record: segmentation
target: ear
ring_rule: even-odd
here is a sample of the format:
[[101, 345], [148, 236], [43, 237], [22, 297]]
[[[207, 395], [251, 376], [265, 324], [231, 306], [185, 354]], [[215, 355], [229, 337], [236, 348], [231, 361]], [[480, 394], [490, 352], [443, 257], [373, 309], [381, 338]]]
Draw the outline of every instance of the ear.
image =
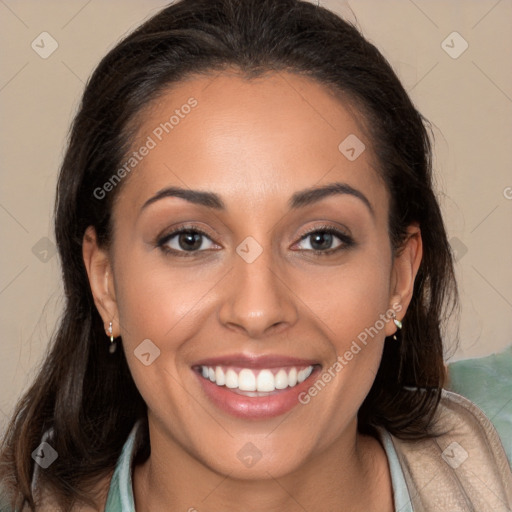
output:
[[89, 226], [86, 230], [83, 239], [83, 257], [92, 293], [96, 307], [103, 320], [106, 331], [111, 321], [112, 323], [112, 335], [115, 337], [119, 336], [118, 308], [116, 299], [113, 275], [109, 254], [105, 249], [99, 247], [95, 230], [93, 226]]
[[[396, 319], [401, 321], [404, 317], [413, 295], [414, 283], [422, 259], [423, 251], [421, 232], [418, 223], [414, 223], [407, 227], [408, 236], [406, 240], [395, 256], [393, 263], [391, 275], [391, 281], [390, 308], [396, 313]], [[394, 334], [397, 329], [394, 322], [387, 322], [386, 327], [386, 336], [390, 336]]]

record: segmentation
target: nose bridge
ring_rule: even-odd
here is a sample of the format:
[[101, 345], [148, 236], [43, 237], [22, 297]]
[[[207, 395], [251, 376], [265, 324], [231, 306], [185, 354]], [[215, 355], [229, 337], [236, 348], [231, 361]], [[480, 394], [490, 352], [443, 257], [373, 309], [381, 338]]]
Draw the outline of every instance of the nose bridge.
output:
[[220, 310], [220, 321], [225, 325], [236, 326], [243, 329], [250, 336], [256, 338], [263, 336], [267, 330], [280, 324], [291, 324], [296, 321], [297, 313], [292, 295], [284, 283], [284, 276], [279, 276], [279, 272], [272, 249], [268, 247], [262, 247], [253, 237], [247, 237], [237, 248], [233, 260], [234, 267], [229, 284], [227, 285]]

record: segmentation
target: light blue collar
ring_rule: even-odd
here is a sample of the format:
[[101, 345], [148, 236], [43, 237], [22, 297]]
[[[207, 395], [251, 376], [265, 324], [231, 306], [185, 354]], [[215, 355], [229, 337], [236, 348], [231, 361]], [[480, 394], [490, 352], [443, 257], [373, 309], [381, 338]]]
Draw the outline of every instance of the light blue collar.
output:
[[139, 420], [132, 429], [124, 445], [111, 480], [109, 491], [105, 508], [105, 512], [135, 512], [132, 481], [132, 472], [133, 460], [136, 452], [138, 435], [140, 429], [141, 421]]
[[381, 441], [387, 456], [391, 475], [394, 498], [395, 510], [397, 512], [413, 512], [413, 510], [410, 495], [406, 483], [402, 468], [399, 461], [397, 454], [390, 435], [386, 430], [379, 428], [378, 431]]

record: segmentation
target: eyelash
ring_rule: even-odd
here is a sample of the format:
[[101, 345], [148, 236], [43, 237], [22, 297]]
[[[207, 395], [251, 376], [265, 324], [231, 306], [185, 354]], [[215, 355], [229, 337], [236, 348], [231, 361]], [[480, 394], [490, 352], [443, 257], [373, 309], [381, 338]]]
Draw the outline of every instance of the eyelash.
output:
[[[298, 242], [306, 239], [310, 236], [317, 233], [327, 233], [335, 236], [343, 243], [334, 249], [318, 250], [306, 249], [301, 251], [313, 252], [316, 256], [325, 256], [332, 255], [340, 251], [348, 249], [355, 246], [355, 241], [348, 235], [330, 226], [319, 226], [303, 234], [300, 238]], [[182, 257], [191, 257], [195, 256], [199, 253], [205, 251], [178, 251], [165, 245], [176, 236], [184, 233], [191, 234], [199, 234], [211, 240], [211, 237], [204, 231], [194, 226], [183, 226], [178, 229], [158, 238], [155, 245], [162, 250], [166, 254]]]

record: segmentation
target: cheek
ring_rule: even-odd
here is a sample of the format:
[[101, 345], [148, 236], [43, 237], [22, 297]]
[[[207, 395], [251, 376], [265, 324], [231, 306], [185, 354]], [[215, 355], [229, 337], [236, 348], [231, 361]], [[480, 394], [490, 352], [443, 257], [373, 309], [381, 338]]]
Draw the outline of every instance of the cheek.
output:
[[[139, 391], [150, 408], [157, 409], [160, 403], [179, 403], [181, 386], [175, 386], [176, 380], [181, 380], [180, 355], [188, 340], [193, 339], [201, 324], [197, 320], [198, 313], [205, 305], [204, 299], [212, 285], [211, 279], [200, 273], [173, 266], [160, 256], [142, 251], [133, 251], [125, 257], [116, 258], [116, 296], [123, 345], [130, 370]], [[145, 362], [142, 354], [150, 353]]]
[[[116, 294], [123, 345], [130, 370], [138, 389], [150, 408], [157, 410], [162, 403], [178, 404], [183, 398], [180, 393], [181, 387], [177, 382], [183, 383], [190, 379], [187, 355], [194, 348], [204, 329], [204, 319], [213, 317], [212, 299], [218, 286], [222, 286], [225, 269], [206, 265], [202, 268], [172, 263], [155, 249], [150, 252], [133, 250], [130, 254], [116, 258], [115, 274], [120, 277], [116, 283]], [[140, 356], [145, 345], [150, 347], [149, 366]], [[158, 356], [153, 363], [152, 349]]]
[[318, 383], [311, 396], [323, 396], [317, 403], [322, 408], [314, 413], [320, 417], [325, 414], [334, 427], [331, 433], [335, 437], [338, 426], [344, 424], [346, 418], [356, 414], [357, 410], [372, 386], [380, 363], [385, 335], [385, 325], [392, 320], [389, 312], [391, 255], [376, 251], [363, 251], [348, 264], [316, 275], [314, 280], [307, 286], [304, 279], [296, 281], [303, 283], [298, 293], [311, 310], [310, 317], [320, 319], [315, 322], [322, 328], [325, 338], [329, 340], [331, 356], [319, 378], [330, 391], [323, 393], [324, 384]]
[[130, 346], [147, 338], [158, 340], [167, 339], [167, 343], [177, 336], [172, 335], [173, 331], [182, 331], [184, 325], [188, 325], [201, 309], [207, 299], [207, 293], [215, 282], [214, 277], [206, 272], [187, 269], [172, 265], [159, 256], [144, 254], [131, 253], [129, 258], [120, 258], [116, 269], [122, 277], [116, 284], [116, 291], [121, 329], [125, 333], [123, 339]]
[[[380, 317], [389, 309], [390, 287], [390, 257], [378, 251], [368, 251], [359, 251], [344, 265], [316, 270], [313, 275], [302, 274], [297, 277], [294, 289], [315, 316], [321, 319], [325, 327], [325, 333], [339, 352], [362, 332], [374, 325]], [[377, 327], [382, 328], [380, 322]]]

